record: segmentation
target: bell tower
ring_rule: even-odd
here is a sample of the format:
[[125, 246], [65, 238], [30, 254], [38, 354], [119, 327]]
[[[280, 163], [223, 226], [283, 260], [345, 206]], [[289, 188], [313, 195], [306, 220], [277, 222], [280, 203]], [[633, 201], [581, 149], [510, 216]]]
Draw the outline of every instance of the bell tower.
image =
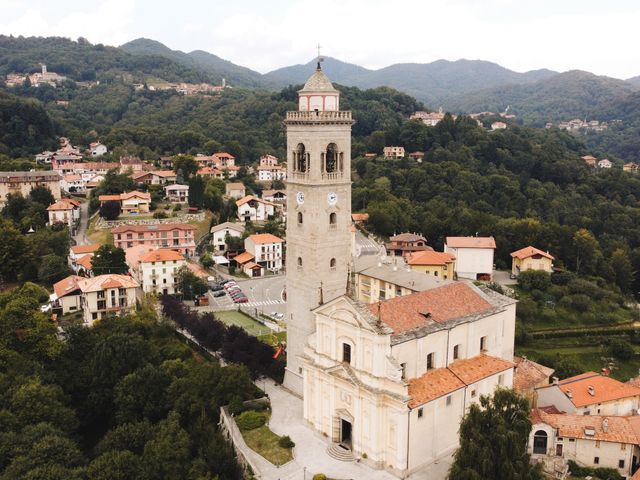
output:
[[284, 383], [291, 390], [301, 395], [303, 391], [302, 364], [300, 358], [309, 335], [316, 331], [312, 310], [322, 304], [346, 293], [351, 255], [351, 177], [351, 127], [353, 123], [351, 111], [339, 111], [340, 94], [322, 71], [318, 60], [317, 68], [299, 92], [298, 111], [287, 112], [285, 123], [287, 136], [287, 250], [286, 254], [287, 330], [287, 364]]

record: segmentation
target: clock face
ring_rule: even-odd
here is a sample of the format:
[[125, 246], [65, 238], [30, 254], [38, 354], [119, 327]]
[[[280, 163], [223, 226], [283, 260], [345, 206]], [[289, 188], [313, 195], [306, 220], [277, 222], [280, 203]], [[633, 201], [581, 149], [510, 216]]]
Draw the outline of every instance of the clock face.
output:
[[334, 192], [329, 192], [327, 196], [327, 201], [329, 205], [336, 205], [338, 200], [338, 195]]
[[296, 193], [296, 200], [298, 204], [302, 205], [304, 203], [305, 197], [304, 192], [300, 192], [302, 191]]

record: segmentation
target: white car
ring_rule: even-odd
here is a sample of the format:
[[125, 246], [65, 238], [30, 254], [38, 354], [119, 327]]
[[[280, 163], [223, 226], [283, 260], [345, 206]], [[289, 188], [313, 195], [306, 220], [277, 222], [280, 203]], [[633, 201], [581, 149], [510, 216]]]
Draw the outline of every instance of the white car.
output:
[[50, 311], [51, 309], [51, 304], [45, 304], [40, 307], [41, 312], [45, 313]]

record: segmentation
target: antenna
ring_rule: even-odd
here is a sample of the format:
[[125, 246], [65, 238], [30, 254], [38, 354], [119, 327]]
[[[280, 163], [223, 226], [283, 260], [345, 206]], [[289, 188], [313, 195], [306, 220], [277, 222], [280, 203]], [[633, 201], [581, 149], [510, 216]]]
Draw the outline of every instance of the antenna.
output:
[[316, 47], [317, 49], [318, 54], [317, 57], [317, 70], [321, 70], [321, 68], [320, 63], [325, 60], [321, 57], [321, 45], [318, 43]]

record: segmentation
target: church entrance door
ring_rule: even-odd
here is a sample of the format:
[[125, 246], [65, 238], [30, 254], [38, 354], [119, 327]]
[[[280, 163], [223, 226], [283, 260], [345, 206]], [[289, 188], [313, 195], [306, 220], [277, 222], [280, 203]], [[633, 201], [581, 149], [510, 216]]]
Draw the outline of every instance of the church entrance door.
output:
[[351, 449], [352, 447], [352, 424], [348, 421], [344, 419], [341, 419], [340, 442], [340, 444], [346, 448]]

